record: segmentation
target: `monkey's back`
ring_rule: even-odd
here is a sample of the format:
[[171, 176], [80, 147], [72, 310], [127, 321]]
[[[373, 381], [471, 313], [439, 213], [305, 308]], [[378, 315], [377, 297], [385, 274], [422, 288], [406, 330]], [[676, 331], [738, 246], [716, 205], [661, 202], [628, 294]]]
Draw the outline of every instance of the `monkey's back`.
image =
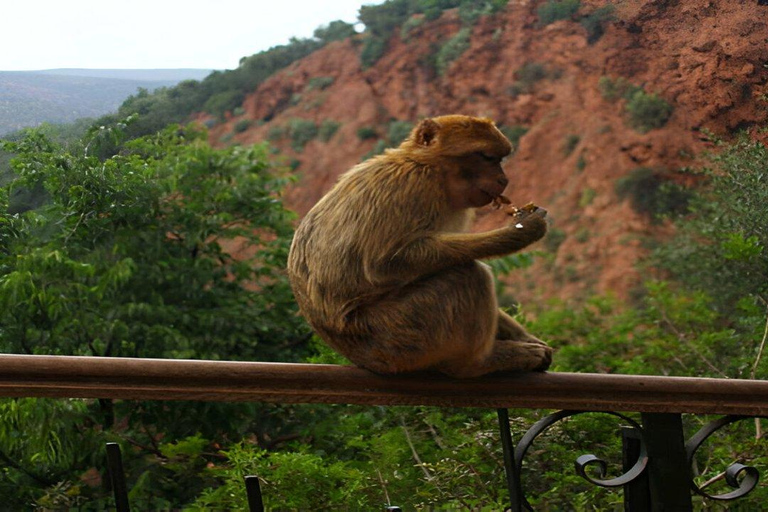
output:
[[434, 183], [431, 190], [425, 190], [425, 185], [433, 180], [429, 169], [415, 164], [405, 165], [397, 159], [397, 151], [390, 151], [357, 166], [342, 176], [337, 184], [305, 216], [296, 231], [288, 259], [288, 272], [295, 295], [303, 314], [315, 328], [343, 328], [347, 314], [362, 304], [376, 300], [390, 289], [401, 285], [383, 270], [387, 257], [412, 240], [414, 235], [431, 229], [430, 221], [438, 215], [430, 213], [434, 203]]

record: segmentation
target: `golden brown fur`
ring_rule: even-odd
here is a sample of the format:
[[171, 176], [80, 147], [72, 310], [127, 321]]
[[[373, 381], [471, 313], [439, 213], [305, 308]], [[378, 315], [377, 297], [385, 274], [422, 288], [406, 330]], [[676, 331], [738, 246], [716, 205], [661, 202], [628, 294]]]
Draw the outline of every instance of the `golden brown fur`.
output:
[[288, 272], [301, 311], [322, 339], [357, 365], [383, 374], [429, 369], [460, 377], [470, 377], [501, 370], [545, 370], [551, 362], [551, 349], [498, 309], [490, 268], [476, 260], [514, 253], [542, 237], [547, 230], [542, 211], [514, 220], [508, 226], [486, 233], [467, 233], [474, 209], [500, 195], [507, 184], [500, 161], [512, 151], [509, 142], [488, 119], [463, 116], [446, 116], [423, 120], [400, 146], [355, 167], [341, 177], [337, 185], [306, 215], [296, 232], [289, 257]]

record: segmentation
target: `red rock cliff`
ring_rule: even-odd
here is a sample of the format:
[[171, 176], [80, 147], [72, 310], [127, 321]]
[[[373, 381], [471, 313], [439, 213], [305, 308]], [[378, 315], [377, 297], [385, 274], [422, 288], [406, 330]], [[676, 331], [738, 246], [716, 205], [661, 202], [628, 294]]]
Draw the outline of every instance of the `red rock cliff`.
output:
[[[248, 130], [234, 135], [234, 141], [245, 143], [261, 141], [294, 118], [341, 123], [330, 141], [312, 140], [299, 152], [292, 150], [289, 138], [273, 142], [296, 165], [301, 181], [286, 194], [288, 205], [302, 215], [332, 186], [339, 174], [358, 162], [374, 146], [376, 139], [360, 140], [358, 129], [373, 126], [382, 138], [391, 119], [414, 121], [427, 116], [458, 113], [491, 117], [499, 125], [528, 127], [516, 153], [506, 161], [505, 169], [511, 181], [506, 193], [515, 205], [533, 201], [547, 208], [561, 244], [539, 244], [538, 249], [549, 250], [535, 265], [511, 278], [513, 296], [527, 300], [542, 297], [581, 297], [593, 292], [612, 292], [625, 297], [640, 278], [633, 265], [644, 255], [642, 239], [663, 233], [667, 227], [655, 225], [615, 194], [616, 181], [638, 167], [665, 169], [670, 176], [680, 167], [701, 165], [700, 154], [708, 148], [706, 130], [726, 136], [738, 129], [764, 127], [768, 103], [768, 9], [752, 1], [722, 0], [628, 0], [617, 6], [602, 38], [589, 45], [585, 27], [569, 19], [539, 28], [536, 1], [512, 0], [503, 12], [480, 19], [471, 29], [470, 46], [440, 77], [428, 63], [437, 48], [462, 28], [455, 12], [412, 29], [405, 41], [395, 33], [384, 56], [368, 70], [361, 69], [359, 38], [333, 43], [270, 78], [245, 99], [243, 114], [213, 128], [210, 136], [215, 143], [231, 132], [243, 117], [254, 121]], [[607, 101], [598, 86], [601, 77], [622, 78], [666, 99], [675, 108], [667, 124], [643, 134], [629, 126], [623, 100]], [[519, 87], [519, 70], [531, 62], [542, 65], [547, 74], [529, 87]], [[505, 222], [501, 213], [488, 211], [479, 213], [476, 229], [485, 230]], [[588, 13], [606, 2], [584, 1], [580, 13]], [[310, 79], [329, 76], [323, 89]]]

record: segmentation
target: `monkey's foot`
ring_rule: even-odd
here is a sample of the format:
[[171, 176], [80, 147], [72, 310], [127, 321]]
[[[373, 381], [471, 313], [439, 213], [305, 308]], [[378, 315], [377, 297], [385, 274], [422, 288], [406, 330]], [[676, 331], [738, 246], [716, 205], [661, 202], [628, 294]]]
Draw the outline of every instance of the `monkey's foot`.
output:
[[541, 340], [535, 340], [537, 341], [525, 342], [527, 345], [534, 347], [533, 351], [535, 355], [532, 357], [539, 357], [539, 363], [530, 370], [534, 371], [538, 371], [542, 372], [547, 370], [551, 365], [552, 361], [553, 349]]
[[522, 341], [498, 340], [490, 357], [488, 362], [488, 366], [495, 367], [493, 371], [545, 371], [552, 364], [552, 359], [553, 349], [540, 340], [536, 339], [533, 341]]

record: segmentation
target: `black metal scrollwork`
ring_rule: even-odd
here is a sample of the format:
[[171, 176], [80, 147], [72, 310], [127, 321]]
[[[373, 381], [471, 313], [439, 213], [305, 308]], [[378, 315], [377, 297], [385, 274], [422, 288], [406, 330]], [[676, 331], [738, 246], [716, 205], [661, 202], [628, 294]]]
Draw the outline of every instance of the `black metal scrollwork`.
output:
[[[726, 501], [732, 500], [746, 496], [757, 486], [759, 479], [759, 472], [756, 468], [738, 463], [734, 463], [728, 467], [725, 473], [726, 483], [735, 490], [727, 493], [716, 495], [710, 495], [698, 486], [691, 479], [691, 486], [693, 491], [700, 495], [713, 500]], [[738, 421], [755, 418], [750, 416], [728, 415], [713, 421], [703, 427], [687, 442], [685, 446], [689, 467], [692, 466], [696, 452], [705, 441], [714, 433], [721, 428]]]
[[[579, 456], [575, 463], [576, 472], [587, 481], [596, 485], [608, 488], [622, 487], [636, 479], [643, 473], [648, 462], [648, 458], [642, 436], [642, 429], [639, 424], [627, 416], [613, 412], [603, 412], [599, 414], [607, 414], [618, 417], [627, 422], [641, 434], [640, 454], [634, 465], [625, 473], [615, 478], [604, 480], [607, 470], [607, 463], [603, 460], [594, 455], [590, 454]], [[521, 475], [523, 459], [536, 438], [557, 422], [572, 416], [588, 412], [589, 411], [560, 411], [547, 416], [540, 420], [529, 429], [520, 441], [514, 451], [514, 462], [516, 475]], [[586, 469], [592, 465], [599, 469], [600, 478], [595, 478], [589, 475]], [[528, 510], [533, 510], [523, 494], [519, 502]]]

